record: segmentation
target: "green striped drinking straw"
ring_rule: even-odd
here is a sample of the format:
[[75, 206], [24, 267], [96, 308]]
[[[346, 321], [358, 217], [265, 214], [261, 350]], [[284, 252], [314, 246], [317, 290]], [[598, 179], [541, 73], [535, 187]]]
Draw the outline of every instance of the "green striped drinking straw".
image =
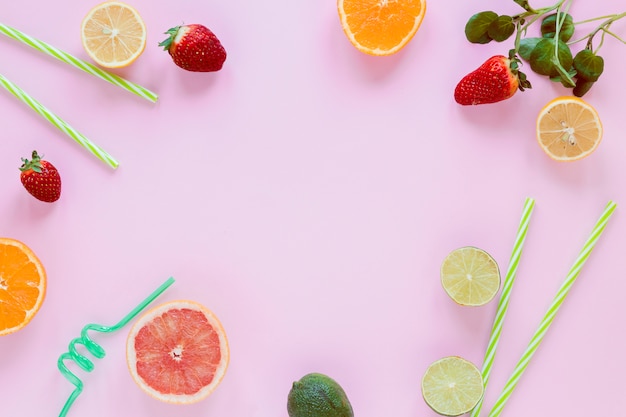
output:
[[531, 339], [525, 351], [522, 355], [515, 368], [489, 414], [489, 417], [495, 417], [499, 416], [530, 361], [540, 344], [563, 302], [596, 244], [605, 228], [617, 205], [613, 201], [609, 201], [606, 206], [603, 212], [597, 221], [592, 231], [558, 291], [541, 322]]
[[[486, 390], [500, 337], [505, 316], [508, 308], [512, 287], [515, 279], [521, 256], [535, 202], [533, 198], [526, 198], [524, 204], [521, 218], [514, 244], [503, 286], [490, 336], [483, 363], [482, 372], [483, 385]], [[481, 410], [484, 397], [482, 397], [469, 416], [474, 417], [479, 415]]]
[[88, 62], [82, 60], [70, 54], [56, 48], [44, 42], [34, 38], [16, 29], [0, 23], [0, 33], [31, 47], [39, 51], [55, 58], [72, 66], [122, 88], [154, 103], [158, 98], [157, 94], [139, 85], [129, 81], [115, 74], [105, 71], [98, 67]]
[[92, 142], [82, 134], [73, 128], [66, 122], [60, 118], [36, 100], [30, 96], [20, 88], [1, 74], [0, 75], [0, 85], [20, 100], [45, 119], [94, 155], [103, 162], [113, 168], [117, 168], [119, 164], [117, 160], [101, 148]]

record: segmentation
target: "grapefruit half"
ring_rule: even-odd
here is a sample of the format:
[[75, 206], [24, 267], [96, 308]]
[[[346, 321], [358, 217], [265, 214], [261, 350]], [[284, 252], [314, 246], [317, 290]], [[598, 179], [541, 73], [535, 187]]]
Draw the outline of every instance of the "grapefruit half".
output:
[[148, 311], [134, 324], [129, 333], [127, 341], [127, 361], [130, 374], [139, 387], [151, 396], [165, 402], [177, 404], [191, 404], [206, 398], [220, 383], [225, 374], [229, 361], [229, 350], [227, 337], [220, 322], [213, 312], [202, 305], [192, 301], [178, 300], [162, 304]]

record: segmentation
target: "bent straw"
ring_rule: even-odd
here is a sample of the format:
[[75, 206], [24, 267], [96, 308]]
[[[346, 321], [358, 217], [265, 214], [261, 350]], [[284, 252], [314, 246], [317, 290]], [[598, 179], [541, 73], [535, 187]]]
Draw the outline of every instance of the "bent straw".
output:
[[0, 23], [0, 33], [31, 47], [83, 71], [123, 88], [128, 91], [146, 99], [154, 103], [157, 101], [158, 95], [151, 91], [135, 83], [128, 81], [117, 75], [107, 72], [96, 66], [71, 55], [56, 48], [44, 42], [31, 37], [16, 29]]
[[117, 160], [101, 148], [93, 143], [83, 135], [53, 113], [1, 74], [0, 75], [0, 84], [7, 90], [52, 124], [71, 138], [85, 148], [99, 159], [108, 165], [113, 168], [117, 168], [119, 164]]
[[[501, 334], [503, 322], [507, 311], [512, 288], [516, 275], [531, 216], [534, 208], [535, 202], [533, 198], [527, 198], [524, 204], [521, 218], [510, 259], [509, 264], [502, 291], [498, 304], [495, 317], [490, 336], [483, 363], [482, 374], [484, 390], [486, 390], [495, 357], [498, 344]], [[479, 416], [484, 398], [482, 397], [469, 416], [474, 417]]]
[[106, 333], [116, 331], [124, 326], [145, 308], [174, 282], [174, 279], [171, 277], [166, 281], [114, 326], [109, 327], [96, 324], [89, 324], [84, 327], [81, 332], [81, 336], [72, 340], [69, 345], [68, 351], [60, 356], [57, 363], [58, 368], [65, 378], [69, 380], [75, 387], [65, 404], [58, 417], [65, 417], [73, 403], [82, 391], [84, 385], [82, 381], [68, 369], [64, 362], [66, 360], [73, 360], [79, 367], [87, 372], [91, 372], [94, 368], [93, 362], [86, 357], [77, 352], [76, 345], [80, 344], [95, 357], [99, 359], [105, 357], [105, 352], [102, 347], [89, 338], [87, 332], [90, 330]]
[[571, 268], [565, 280], [559, 289], [539, 326], [533, 336], [526, 350], [523, 354], [490, 413], [488, 417], [494, 417], [499, 416], [531, 359], [545, 335], [555, 316], [589, 256], [606, 226], [616, 206], [615, 202], [609, 201], [600, 217], [594, 227], [591, 234], [585, 243], [578, 257]]

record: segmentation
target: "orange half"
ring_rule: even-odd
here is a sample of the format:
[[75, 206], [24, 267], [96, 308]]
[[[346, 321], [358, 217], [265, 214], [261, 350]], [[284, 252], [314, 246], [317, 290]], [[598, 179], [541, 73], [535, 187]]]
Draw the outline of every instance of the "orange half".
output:
[[601, 142], [603, 134], [602, 124], [596, 109], [580, 98], [572, 96], [564, 96], [556, 98], [545, 105], [538, 115], [536, 128], [538, 143], [545, 153], [553, 159], [559, 161], [572, 161], [579, 160], [593, 153]]
[[0, 336], [9, 334], [21, 329], [28, 324], [39, 310], [43, 302], [46, 291], [46, 273], [40, 261], [30, 248], [23, 243], [14, 239], [6, 238], [0, 238]]
[[89, 56], [99, 65], [109, 68], [119, 68], [127, 66], [133, 62], [143, 53], [146, 43], [146, 27], [139, 13], [132, 7], [124, 3], [114, 1], [110, 1], [98, 5], [91, 9], [83, 20], [81, 30], [83, 47]]
[[350, 42], [359, 50], [367, 54], [380, 56], [394, 54], [403, 48], [413, 37], [422, 23], [426, 10], [426, 0], [338, 0], [337, 7], [343, 29]]

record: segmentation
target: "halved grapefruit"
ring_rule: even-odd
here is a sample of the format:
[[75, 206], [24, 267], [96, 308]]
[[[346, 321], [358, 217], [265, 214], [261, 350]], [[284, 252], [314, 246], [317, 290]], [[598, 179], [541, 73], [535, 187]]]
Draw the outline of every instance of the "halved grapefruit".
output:
[[195, 301], [177, 300], [160, 305], [145, 313], [130, 330], [127, 341], [127, 363], [133, 379], [144, 391], [153, 397], [165, 402], [177, 404], [191, 404], [206, 398], [220, 383], [225, 374], [229, 361], [229, 348], [226, 335], [220, 322], [213, 312]]

